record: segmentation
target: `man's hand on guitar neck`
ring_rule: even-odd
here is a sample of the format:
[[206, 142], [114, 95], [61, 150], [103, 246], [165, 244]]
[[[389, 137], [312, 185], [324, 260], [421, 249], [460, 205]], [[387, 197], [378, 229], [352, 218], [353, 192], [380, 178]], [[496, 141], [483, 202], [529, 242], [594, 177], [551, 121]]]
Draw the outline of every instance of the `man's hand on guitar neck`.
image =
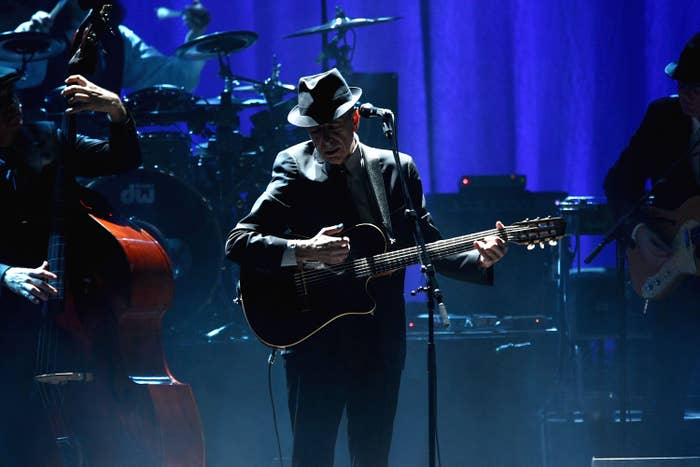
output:
[[[479, 267], [486, 269], [492, 266], [503, 258], [508, 249], [508, 244], [504, 239], [497, 235], [486, 236], [483, 240], [474, 242], [474, 247], [479, 251], [480, 255], [478, 263]], [[496, 228], [502, 231], [505, 227], [501, 221], [496, 221]]]
[[655, 232], [644, 223], [640, 223], [635, 228], [632, 234], [634, 248], [639, 248], [639, 253], [647, 264], [657, 269], [661, 267], [672, 255], [672, 250]]
[[334, 236], [342, 231], [344, 225], [340, 224], [338, 225], [322, 228], [314, 237], [310, 239], [290, 240], [287, 245], [294, 250], [296, 257], [298, 263], [309, 262], [315, 261], [330, 265], [342, 263], [348, 257], [350, 250], [350, 241], [348, 237], [340, 237]]

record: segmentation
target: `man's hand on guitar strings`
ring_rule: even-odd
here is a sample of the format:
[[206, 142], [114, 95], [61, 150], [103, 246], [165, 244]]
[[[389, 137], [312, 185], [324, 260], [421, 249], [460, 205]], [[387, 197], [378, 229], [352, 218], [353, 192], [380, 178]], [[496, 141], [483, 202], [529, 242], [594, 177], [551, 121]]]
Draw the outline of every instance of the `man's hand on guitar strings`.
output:
[[342, 263], [348, 257], [350, 250], [350, 241], [348, 237], [338, 237], [333, 235], [339, 234], [343, 228], [342, 224], [322, 228], [312, 239], [294, 240], [290, 242], [295, 250], [297, 261], [301, 263], [315, 261], [330, 265]]
[[[504, 239], [497, 235], [486, 236], [483, 240], [475, 241], [473, 246], [479, 251], [480, 255], [478, 263], [479, 267], [486, 269], [492, 266], [499, 261], [505, 255], [508, 250], [508, 244]], [[496, 228], [502, 231], [505, 227], [501, 221], [496, 221]]]

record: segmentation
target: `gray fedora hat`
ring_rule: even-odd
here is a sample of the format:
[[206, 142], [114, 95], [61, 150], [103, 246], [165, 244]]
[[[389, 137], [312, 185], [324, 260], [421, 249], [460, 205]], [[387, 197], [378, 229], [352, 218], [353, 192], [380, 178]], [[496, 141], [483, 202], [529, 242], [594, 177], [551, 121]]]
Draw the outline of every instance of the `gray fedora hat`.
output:
[[359, 99], [362, 93], [361, 89], [357, 87], [350, 87], [337, 69], [335, 68], [325, 72], [300, 78], [298, 88], [298, 103], [288, 114], [287, 118], [290, 124], [300, 127], [311, 127], [330, 122], [338, 118], [351, 109]]
[[673, 79], [687, 83], [700, 83], [700, 32], [692, 36], [683, 49], [678, 60], [670, 63], [665, 68], [665, 73]]

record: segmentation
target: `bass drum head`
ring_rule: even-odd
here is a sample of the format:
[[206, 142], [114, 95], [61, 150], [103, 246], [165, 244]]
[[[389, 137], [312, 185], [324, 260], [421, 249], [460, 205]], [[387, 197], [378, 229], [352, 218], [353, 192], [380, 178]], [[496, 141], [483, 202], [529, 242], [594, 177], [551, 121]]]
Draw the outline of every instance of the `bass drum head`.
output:
[[146, 230], [163, 246], [169, 256], [173, 270], [175, 287], [173, 305], [164, 315], [163, 328], [174, 333], [185, 333], [196, 330], [202, 309], [211, 301], [214, 289], [218, 286], [224, 257], [224, 244], [221, 229], [210, 203], [190, 185], [171, 175], [153, 170], [140, 169], [128, 173], [99, 178], [90, 182], [87, 187], [103, 195], [117, 216], [130, 219], [133, 224]]

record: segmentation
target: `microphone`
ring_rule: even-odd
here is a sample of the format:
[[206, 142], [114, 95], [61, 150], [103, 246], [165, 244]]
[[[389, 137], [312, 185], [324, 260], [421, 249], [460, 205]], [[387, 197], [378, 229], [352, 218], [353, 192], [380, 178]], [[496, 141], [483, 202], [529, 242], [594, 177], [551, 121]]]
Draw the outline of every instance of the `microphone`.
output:
[[158, 19], [161, 20], [175, 18], [180, 18], [183, 14], [183, 10], [176, 10], [161, 6], [161, 7], [156, 8], [155, 12]]
[[362, 117], [367, 118], [374, 118], [372, 117], [384, 118], [389, 116], [393, 116], [393, 112], [389, 109], [375, 107], [370, 103], [363, 103], [359, 108], [359, 112]]

